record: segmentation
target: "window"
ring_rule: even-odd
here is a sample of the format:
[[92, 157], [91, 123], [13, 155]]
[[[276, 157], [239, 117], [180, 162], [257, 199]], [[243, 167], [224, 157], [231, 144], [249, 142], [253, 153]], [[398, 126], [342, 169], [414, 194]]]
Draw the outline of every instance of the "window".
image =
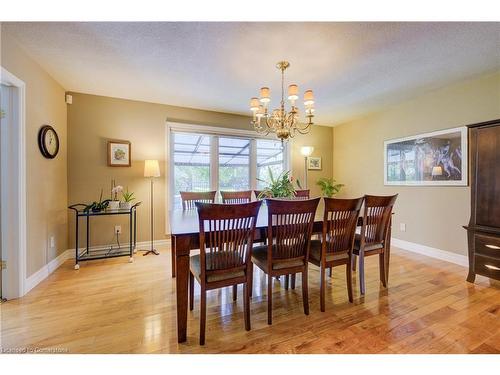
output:
[[175, 133], [174, 138], [173, 156], [174, 166], [173, 206], [176, 209], [182, 208], [182, 204], [179, 191], [206, 191], [210, 190], [210, 137], [206, 135], [189, 134]]
[[284, 156], [283, 147], [280, 141], [263, 139], [259, 139], [256, 141], [257, 145], [256, 159], [257, 167], [257, 189], [260, 190], [264, 188], [269, 178], [269, 169], [275, 178], [284, 171]]
[[[269, 168], [276, 177], [287, 167], [287, 148], [280, 141], [264, 138], [257, 138], [253, 132], [234, 131], [222, 129], [199, 126], [177, 124], [178, 126], [169, 126], [171, 168], [170, 179], [170, 197], [174, 210], [182, 207], [179, 191], [207, 191], [211, 190], [236, 191], [258, 189], [262, 189], [266, 183], [259, 180], [269, 181]], [[204, 132], [206, 127], [210, 132]]]
[[218, 142], [219, 145], [218, 150], [219, 168], [218, 179], [219, 183], [218, 190], [223, 191], [234, 191], [249, 190], [251, 186], [250, 181], [250, 146], [251, 140], [242, 138], [233, 138], [219, 137]]

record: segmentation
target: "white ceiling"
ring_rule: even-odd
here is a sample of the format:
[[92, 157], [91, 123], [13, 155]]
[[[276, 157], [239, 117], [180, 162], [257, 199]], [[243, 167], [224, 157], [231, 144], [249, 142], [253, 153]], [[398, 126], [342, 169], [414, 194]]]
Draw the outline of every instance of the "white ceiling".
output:
[[500, 23], [241, 23], [197, 22], [129, 23], [48, 23], [37, 23], [2, 23], [3, 30], [13, 35], [29, 54], [33, 57], [68, 91], [72, 91], [248, 115], [249, 98], [258, 95], [258, 88], [267, 85], [271, 87], [272, 107], [279, 103], [280, 75], [274, 64], [282, 58], [292, 63], [285, 76], [286, 82], [299, 84], [299, 90], [314, 89], [316, 99], [316, 124], [335, 125], [366, 113], [456, 81], [500, 68]]

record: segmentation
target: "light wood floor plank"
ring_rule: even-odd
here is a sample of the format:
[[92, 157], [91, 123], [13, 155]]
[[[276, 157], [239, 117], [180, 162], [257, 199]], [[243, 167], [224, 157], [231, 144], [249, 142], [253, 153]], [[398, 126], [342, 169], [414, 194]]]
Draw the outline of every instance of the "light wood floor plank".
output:
[[396, 249], [392, 250], [389, 289], [382, 288], [378, 279], [378, 257], [369, 257], [366, 261], [366, 296], [360, 296], [356, 279], [354, 287], [355, 303], [348, 303], [344, 267], [335, 268], [333, 277], [327, 279], [326, 312], [319, 311], [319, 270], [311, 265], [309, 277], [310, 316], [303, 315], [300, 275], [295, 290], [285, 290], [279, 281], [274, 281], [273, 302], [273, 326], [267, 325], [267, 291], [265, 275], [256, 269], [251, 310], [252, 331], [244, 331], [242, 287], [239, 287], [238, 302], [232, 302], [232, 290], [228, 288], [208, 292], [206, 346], [198, 346], [199, 308], [199, 287], [195, 291], [195, 310], [188, 314], [188, 343], [178, 344], [176, 336], [175, 283], [170, 274], [170, 251], [164, 246], [160, 256], [142, 257], [139, 252], [132, 264], [121, 258], [83, 263], [77, 272], [69, 260], [26, 296], [1, 305], [1, 347], [60, 348], [72, 353], [500, 353], [500, 285], [478, 276], [476, 285], [465, 282], [466, 268]]

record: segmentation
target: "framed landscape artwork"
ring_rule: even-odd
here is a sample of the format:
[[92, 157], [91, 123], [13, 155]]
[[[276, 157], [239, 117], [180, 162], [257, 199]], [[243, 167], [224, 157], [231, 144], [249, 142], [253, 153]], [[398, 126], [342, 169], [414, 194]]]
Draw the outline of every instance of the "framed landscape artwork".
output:
[[467, 127], [459, 127], [397, 139], [384, 141], [384, 185], [433, 185], [456, 186], [467, 186]]
[[322, 169], [321, 162], [321, 157], [308, 157], [307, 160], [307, 165], [309, 170], [320, 170]]
[[127, 141], [108, 141], [108, 154], [107, 152], [108, 160], [108, 166], [115, 167], [131, 167], [131, 143]]

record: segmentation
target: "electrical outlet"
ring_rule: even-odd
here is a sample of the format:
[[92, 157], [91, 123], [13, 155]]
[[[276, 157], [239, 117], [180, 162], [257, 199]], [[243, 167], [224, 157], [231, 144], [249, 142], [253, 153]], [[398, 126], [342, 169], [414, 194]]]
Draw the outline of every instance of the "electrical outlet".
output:
[[50, 238], [50, 248], [54, 248], [55, 246], [55, 238], [56, 237], [52, 236]]
[[115, 225], [115, 234], [121, 234], [122, 232], [121, 225]]
[[400, 230], [401, 232], [405, 232], [406, 230], [406, 224], [404, 223], [400, 223]]

